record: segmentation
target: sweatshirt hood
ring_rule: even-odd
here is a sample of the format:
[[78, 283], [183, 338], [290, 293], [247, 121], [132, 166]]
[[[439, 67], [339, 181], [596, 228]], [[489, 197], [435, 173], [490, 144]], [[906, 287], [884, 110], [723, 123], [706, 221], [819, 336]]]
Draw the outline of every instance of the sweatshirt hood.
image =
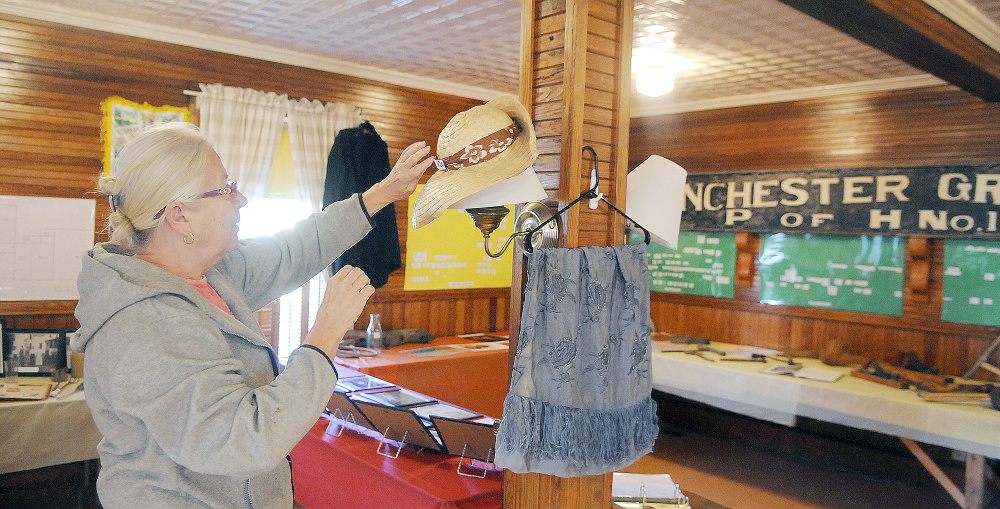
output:
[[132, 252], [116, 244], [104, 243], [96, 245], [83, 256], [82, 267], [77, 283], [80, 298], [74, 314], [81, 325], [79, 330], [71, 339], [70, 349], [81, 353], [98, 330], [113, 316], [121, 310], [137, 302], [165, 293], [177, 294], [195, 302], [197, 292], [176, 275], [143, 260], [134, 257]]

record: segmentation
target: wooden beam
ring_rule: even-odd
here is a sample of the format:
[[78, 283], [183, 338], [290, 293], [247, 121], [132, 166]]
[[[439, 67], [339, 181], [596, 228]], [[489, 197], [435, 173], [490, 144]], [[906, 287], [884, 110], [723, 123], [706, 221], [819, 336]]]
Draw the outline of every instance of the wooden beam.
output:
[[919, 461], [922, 465], [947, 492], [962, 508], [969, 509], [966, 505], [966, 497], [956, 485], [938, 466], [916, 442], [907, 438], [899, 437], [902, 442]]
[[985, 44], [963, 28], [921, 0], [778, 0], [892, 56], [942, 79], [988, 102], [1000, 102], [1000, 53]]

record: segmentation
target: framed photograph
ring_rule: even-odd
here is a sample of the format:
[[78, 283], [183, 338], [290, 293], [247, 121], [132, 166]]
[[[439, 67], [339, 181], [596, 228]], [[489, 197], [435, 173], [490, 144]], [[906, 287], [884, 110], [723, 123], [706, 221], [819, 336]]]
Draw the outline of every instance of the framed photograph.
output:
[[336, 390], [339, 392], [350, 392], [362, 390], [396, 387], [395, 385], [386, 381], [367, 375], [341, 378], [337, 381]]
[[49, 376], [53, 370], [67, 367], [67, 343], [68, 331], [63, 329], [12, 329], [4, 328], [2, 337], [3, 357], [7, 360], [13, 360], [19, 375]]
[[432, 422], [440, 437], [447, 453], [457, 456], [461, 455], [467, 458], [489, 462], [494, 462], [495, 445], [496, 439], [494, 425], [464, 420], [451, 419], [446, 417], [432, 416]]
[[426, 420], [430, 420], [431, 416], [438, 417], [444, 417], [456, 420], [466, 420], [481, 417], [481, 414], [442, 402], [438, 402], [414, 407], [413, 406], [412, 411]]
[[385, 439], [402, 442], [436, 451], [442, 450], [442, 445], [436, 432], [430, 428], [423, 420], [409, 409], [389, 407], [379, 404], [359, 400], [354, 401], [357, 407], [375, 430], [382, 434]]
[[358, 393], [357, 397], [387, 406], [396, 407], [403, 407], [434, 402], [435, 400], [423, 395], [403, 388], [398, 389], [375, 392]]

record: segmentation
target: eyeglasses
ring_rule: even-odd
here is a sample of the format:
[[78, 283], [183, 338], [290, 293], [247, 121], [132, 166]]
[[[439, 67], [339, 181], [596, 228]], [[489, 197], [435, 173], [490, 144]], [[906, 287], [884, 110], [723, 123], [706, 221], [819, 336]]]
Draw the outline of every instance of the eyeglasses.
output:
[[[237, 185], [236, 181], [232, 179], [227, 179], [225, 187], [215, 190], [206, 192], [194, 198], [195, 199], [207, 198], [217, 196], [228, 196], [237, 191], [236, 185]], [[166, 206], [154, 215], [153, 219], [159, 219], [165, 212]]]

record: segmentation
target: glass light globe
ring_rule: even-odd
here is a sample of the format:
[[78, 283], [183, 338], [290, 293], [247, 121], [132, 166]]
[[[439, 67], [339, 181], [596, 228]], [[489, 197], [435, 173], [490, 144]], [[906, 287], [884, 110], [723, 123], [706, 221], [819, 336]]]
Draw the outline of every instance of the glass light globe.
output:
[[675, 81], [674, 72], [663, 67], [648, 67], [636, 73], [636, 87], [638, 92], [644, 95], [652, 97], [659, 97], [672, 91], [674, 87]]

